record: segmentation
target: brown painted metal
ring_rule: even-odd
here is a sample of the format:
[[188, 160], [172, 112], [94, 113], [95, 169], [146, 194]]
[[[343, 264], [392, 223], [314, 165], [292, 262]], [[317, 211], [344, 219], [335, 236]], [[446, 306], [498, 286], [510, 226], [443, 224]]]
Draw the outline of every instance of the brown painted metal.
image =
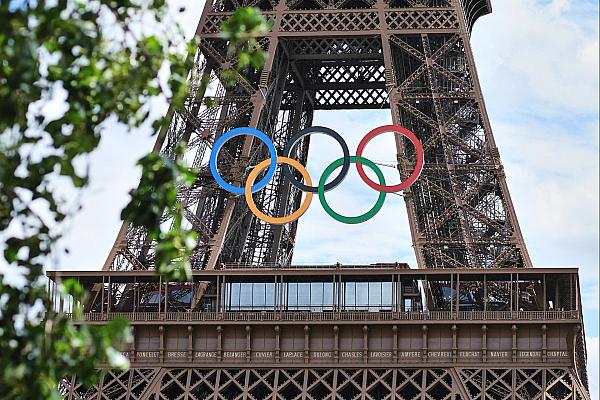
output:
[[530, 393], [541, 387], [547, 388], [544, 399], [561, 400], [565, 391], [573, 393], [572, 399], [586, 399], [584, 391], [579, 387], [568, 369], [557, 367], [550, 367], [542, 369], [522, 368], [481, 368], [475, 367], [453, 368], [367, 368], [262, 368], [258, 367], [244, 368], [235, 367], [227, 368], [135, 368], [125, 372], [110, 372], [103, 378], [100, 386], [102, 395], [96, 398], [95, 390], [85, 390], [74, 382], [65, 383], [62, 389], [67, 398], [77, 394], [80, 398], [110, 400], [118, 398], [119, 389], [128, 389], [128, 399], [276, 399], [280, 400], [305, 399], [448, 399], [486, 398], [491, 399], [535, 399]]
[[[469, 43], [469, 31], [475, 19], [489, 10], [486, 1], [396, 1], [340, 2], [323, 7], [317, 2], [262, 2], [258, 5], [275, 20], [274, 29], [260, 40], [269, 57], [263, 70], [248, 70], [238, 76], [235, 88], [225, 88], [218, 79], [219, 72], [237, 61], [227, 55], [225, 42], [218, 37], [218, 26], [239, 4], [219, 0], [206, 5], [198, 30], [201, 43], [195, 78], [214, 83], [208, 93], [195, 93], [184, 110], [175, 111], [173, 125], [160, 135], [155, 149], [167, 155], [172, 154], [172, 146], [181, 138], [189, 143], [189, 156], [203, 173], [194, 186], [180, 191], [188, 220], [201, 236], [193, 264], [195, 269], [211, 269], [222, 263], [238, 262], [259, 265], [266, 263], [291, 264], [297, 223], [275, 228], [251, 216], [244, 202], [215, 187], [207, 168], [207, 154], [215, 137], [235, 126], [254, 125], [270, 134], [279, 149], [294, 132], [311, 124], [313, 112], [320, 109], [391, 108], [393, 121], [414, 131], [424, 144], [426, 152], [426, 166], [420, 179], [405, 195], [412, 235], [419, 268], [527, 267], [531, 265], [506, 184], [503, 170], [485, 109]], [[153, 268], [153, 244], [146, 241], [144, 232], [140, 228], [123, 226], [104, 269], [135, 270]], [[256, 195], [256, 202], [268, 215], [282, 214], [297, 207], [301, 194], [278, 176], [271, 185]], [[236, 182], [243, 182], [247, 164], [265, 158], [264, 148], [253, 145], [252, 137], [230, 143], [228, 163], [222, 166]], [[412, 149], [398, 136], [397, 143], [400, 175], [404, 176], [414, 161]], [[298, 146], [296, 157], [301, 161], [307, 160], [308, 139]], [[210, 108], [201, 102], [203, 94], [216, 101]]]
[[[135, 340], [127, 352], [133, 367], [126, 372], [109, 372], [95, 389], [85, 390], [73, 379], [64, 381], [61, 389], [68, 399], [250, 399], [254, 400], [511, 399], [588, 399], [585, 366], [585, 348], [577, 269], [533, 269], [516, 217], [478, 80], [468, 36], [477, 18], [492, 11], [489, 0], [208, 0], [197, 29], [200, 46], [192, 76], [192, 93], [183, 110], [170, 110], [174, 122], [159, 134], [154, 151], [173, 158], [175, 144], [182, 140], [188, 144], [186, 158], [201, 172], [195, 184], [179, 192], [186, 219], [199, 234], [199, 243], [192, 258], [193, 278], [189, 283], [168, 284], [154, 276], [153, 246], [141, 228], [124, 224], [101, 272], [48, 272], [53, 281], [74, 276], [95, 294], [83, 314], [88, 323], [101, 324], [119, 314], [131, 319]], [[269, 134], [279, 151], [294, 133], [311, 125], [314, 110], [390, 108], [393, 122], [411, 129], [425, 146], [425, 166], [421, 177], [404, 195], [419, 270], [410, 270], [406, 264], [291, 267], [297, 223], [276, 227], [252, 217], [243, 201], [216, 187], [206, 164], [214, 139], [235, 126], [254, 126]], [[258, 40], [269, 56], [262, 70], [248, 69], [237, 75], [233, 87], [221, 83], [221, 72], [235, 64], [218, 32], [220, 24], [239, 6], [256, 6], [276, 21], [273, 30]], [[269, 156], [250, 136], [230, 141], [221, 153], [220, 173], [239, 185], [245, 180], [246, 168]], [[298, 207], [302, 194], [277, 174], [265, 189], [255, 194], [256, 205], [268, 215], [281, 216]], [[357, 281], [390, 283], [392, 292], [389, 310], [351, 310], [345, 284]], [[331, 283], [332, 303], [317, 311], [289, 309], [289, 282]], [[245, 311], [227, 309], [226, 293], [233, 284], [273, 284], [273, 305]], [[404, 178], [415, 162], [413, 147], [399, 135], [396, 139], [399, 175]], [[309, 150], [308, 137], [296, 146], [294, 157], [304, 164]], [[184, 288], [194, 288], [194, 299], [185, 307], [174, 298]], [[158, 295], [157, 309], [145, 310], [142, 298]], [[465, 310], [464, 296], [471, 296], [479, 309]]]
[[[144, 399], [153, 394], [159, 398], [255, 398], [257, 384], [265, 398], [338, 399], [339, 392], [330, 387], [311, 388], [310, 384], [297, 393], [260, 384], [272, 374], [297, 374], [310, 382], [320, 376], [330, 384], [347, 385], [347, 381], [331, 381], [331, 374], [355, 374], [365, 382], [345, 394], [371, 399], [436, 398], [447, 399], [476, 399], [480, 390], [491, 398], [534, 398], [560, 399], [567, 395], [587, 400], [579, 369], [585, 360], [580, 337], [582, 322], [576, 268], [522, 269], [518, 274], [509, 269], [408, 269], [402, 264], [369, 266], [239, 267], [194, 272], [192, 281], [166, 284], [151, 271], [52, 271], [48, 273], [52, 282], [75, 277], [86, 289], [102, 285], [99, 304], [92, 304], [83, 316], [88, 324], [103, 324], [117, 316], [129, 318], [134, 339], [124, 353], [132, 362], [131, 374], [143, 374], [147, 379], [128, 381], [132, 375], [108, 373], [99, 387], [89, 393], [72, 381], [63, 381], [65, 392], [70, 398], [95, 396], [137, 398], [128, 385], [144, 389]], [[493, 293], [503, 281], [510, 298], [510, 310], [462, 310], [458, 306], [437, 310], [433, 303], [406, 310], [403, 299], [421, 297], [419, 288], [450, 281], [458, 293], [461, 286], [476, 282]], [[293, 282], [330, 283], [345, 295], [333, 298], [328, 310], [314, 311], [289, 310], [291, 303], [276, 293], [289, 292], [280, 287]], [[392, 303], [387, 311], [351, 311], [344, 302], [349, 299], [343, 282], [391, 282], [398, 294], [390, 296]], [[273, 303], [242, 312], [228, 309], [225, 285], [274, 284]], [[183, 308], [168, 295], [182, 286], [191, 286], [194, 282], [207, 282], [209, 287], [217, 286], [215, 302], [206, 309]], [[534, 309], [524, 310], [519, 288], [531, 282], [544, 302], [533, 305]], [[208, 385], [219, 392], [199, 392], [197, 386], [205, 374], [223, 380], [227, 385]], [[145, 305], [139, 298], [145, 293], [166, 294], [154, 310], [139, 309]], [[426, 386], [419, 386], [406, 374], [427, 380]], [[186, 377], [186, 382], [173, 383], [172, 374]], [[234, 395], [226, 389], [232, 384], [242, 391]], [[233, 374], [245, 379], [236, 383], [227, 380]], [[157, 383], [148, 381], [155, 372], [162, 377]], [[51, 282], [51, 295], [55, 298], [57, 287]], [[435, 376], [445, 377], [437, 388]], [[400, 385], [394, 390], [389, 379]]]

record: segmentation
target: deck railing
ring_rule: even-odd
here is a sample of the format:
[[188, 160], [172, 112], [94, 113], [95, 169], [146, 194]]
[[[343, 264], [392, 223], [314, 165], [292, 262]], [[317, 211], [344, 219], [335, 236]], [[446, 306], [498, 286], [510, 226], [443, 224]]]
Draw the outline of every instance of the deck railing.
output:
[[388, 269], [392, 268], [403, 269], [410, 269], [407, 263], [389, 263], [367, 264], [301, 264], [285, 265], [274, 263], [265, 263], [257, 265], [242, 263], [227, 263], [217, 266], [217, 269], [230, 270], [237, 270], [241, 269], [243, 270], [276, 269], [313, 269], [326, 270], [335, 269], [333, 270], [342, 269]]
[[166, 321], [170, 322], [179, 321], [221, 321], [225, 322], [248, 321], [380, 321], [446, 321], [479, 320], [505, 321], [518, 320], [576, 320], [582, 318], [578, 310], [560, 311], [461, 311], [457, 312], [445, 311], [415, 312], [293, 312], [286, 311], [280, 312], [183, 312], [134, 312], [86, 313], [82, 315], [86, 321], [106, 321], [116, 317], [124, 317], [133, 322], [148, 321]]

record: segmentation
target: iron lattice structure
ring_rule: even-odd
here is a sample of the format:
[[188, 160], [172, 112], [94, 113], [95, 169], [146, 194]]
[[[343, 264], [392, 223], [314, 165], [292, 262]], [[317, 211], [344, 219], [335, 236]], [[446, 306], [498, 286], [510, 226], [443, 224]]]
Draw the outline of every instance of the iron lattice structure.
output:
[[[484, 105], [469, 43], [469, 31], [476, 18], [488, 11], [486, 2], [448, 0], [379, 2], [358, 0], [333, 2], [309, 1], [247, 2], [263, 9], [266, 15], [275, 19], [275, 28], [259, 42], [270, 56], [263, 70], [249, 70], [239, 75], [234, 88], [225, 88], [218, 79], [219, 72], [232, 66], [237, 61], [227, 57], [227, 43], [218, 37], [218, 27], [240, 3], [222, 0], [207, 3], [198, 30], [201, 43], [195, 77], [213, 82], [209, 93], [194, 92], [185, 109], [175, 111], [173, 124], [158, 140], [156, 149], [167, 155], [173, 154], [173, 147], [181, 138], [189, 144], [188, 157], [202, 173], [196, 184], [179, 194], [190, 224], [199, 232], [201, 241], [194, 257], [194, 269], [212, 268], [221, 263], [240, 263], [252, 265], [278, 264], [289, 265], [293, 254], [296, 223], [282, 227], [272, 226], [253, 217], [243, 201], [216, 187], [208, 168], [208, 154], [215, 138], [235, 126], [254, 126], [269, 134], [280, 152], [291, 135], [310, 125], [315, 110], [391, 108], [393, 122], [406, 127], [417, 135], [425, 147], [425, 167], [419, 180], [405, 195], [418, 265], [423, 268], [514, 268], [531, 266], [508, 191], [501, 163]], [[144, 232], [138, 228], [125, 226], [119, 236], [104, 269], [123, 270], [152, 268], [153, 244], [146, 241]], [[278, 174], [267, 188], [254, 197], [258, 206], [268, 215], [283, 215], [299, 206], [301, 193]], [[266, 158], [265, 149], [252, 143], [252, 137], [231, 142], [223, 153], [222, 173], [235, 181], [243, 181], [247, 165]], [[406, 176], [413, 162], [413, 148], [398, 136], [398, 166], [401, 176]], [[308, 137], [295, 150], [299, 161], [306, 162], [309, 141]], [[207, 97], [215, 101], [208, 108], [202, 100]]]
[[[135, 340], [127, 353], [133, 364], [129, 371], [107, 373], [97, 387], [86, 391], [73, 379], [63, 381], [61, 389], [67, 398], [106, 399], [249, 399], [253, 400], [514, 399], [589, 399], [585, 371], [585, 349], [577, 273], [527, 275], [532, 267], [514, 211], [484, 103], [468, 38], [475, 21], [492, 10], [487, 0], [208, 0], [196, 31], [201, 43], [191, 75], [192, 93], [182, 110], [171, 110], [174, 122], [159, 134], [154, 150], [172, 158], [179, 141], [187, 143], [186, 161], [201, 172], [193, 186], [180, 188], [178, 198], [185, 210], [186, 221], [200, 236], [192, 260], [193, 271], [209, 274], [177, 287], [143, 275], [154, 268], [154, 245], [140, 227], [123, 225], [101, 273], [93, 278], [78, 275], [96, 295], [86, 307], [86, 319], [98, 324], [115, 314], [126, 314], [132, 320]], [[291, 267], [297, 222], [275, 227], [252, 216], [243, 200], [217, 187], [210, 173], [207, 160], [215, 139], [234, 127], [255, 126], [271, 137], [279, 153], [293, 134], [311, 125], [315, 110], [374, 109], [390, 108], [393, 123], [411, 129], [424, 145], [425, 166], [419, 180], [404, 193], [418, 267], [437, 270], [443, 275], [415, 277], [393, 272], [383, 276], [360, 278], [383, 288], [378, 292], [382, 300], [388, 283], [394, 300], [364, 310], [348, 307], [351, 284], [360, 285], [341, 272], [329, 276], [334, 302], [302, 310], [289, 302], [290, 286], [306, 279], [285, 275]], [[257, 6], [276, 23], [258, 42], [270, 56], [262, 70], [249, 68], [235, 76], [235, 85], [224, 85], [219, 77], [238, 61], [227, 53], [227, 42], [219, 36], [219, 26], [239, 6]], [[220, 174], [238, 185], [246, 179], [247, 167], [268, 157], [268, 152], [248, 135], [228, 141], [220, 156]], [[270, 216], [288, 215], [299, 206], [302, 194], [277, 172], [267, 187], [253, 195], [258, 208]], [[233, 310], [230, 297], [236, 285], [272, 284], [275, 301], [250, 310]], [[399, 176], [406, 179], [416, 161], [413, 147], [403, 137], [396, 136]], [[304, 164], [307, 159], [310, 137], [303, 138], [291, 155]], [[254, 278], [236, 278], [227, 271], [241, 268]], [[307, 272], [317, 283], [326, 267]], [[273, 274], [271, 266], [284, 269]]]
[[[568, 391], [574, 393], [573, 399], [585, 399], [584, 393], [573, 383], [569, 371], [564, 369], [507, 368], [483, 369], [476, 368], [452, 369], [343, 369], [220, 369], [176, 368], [165, 370], [146, 368], [111, 374], [105, 377], [100, 386], [102, 394], [100, 398], [110, 400], [120, 398], [161, 400], [182, 399], [212, 399], [227, 400], [240, 398], [289, 400], [298, 399], [329, 399], [333, 400], [352, 399], [451, 399], [542, 399], [539, 394], [546, 387], [546, 399], [562, 399]], [[65, 384], [64, 393], [71, 395], [79, 393], [85, 398], [96, 398], [96, 389], [88, 390], [82, 389], [73, 381]], [[122, 397], [126, 390], [130, 397]]]

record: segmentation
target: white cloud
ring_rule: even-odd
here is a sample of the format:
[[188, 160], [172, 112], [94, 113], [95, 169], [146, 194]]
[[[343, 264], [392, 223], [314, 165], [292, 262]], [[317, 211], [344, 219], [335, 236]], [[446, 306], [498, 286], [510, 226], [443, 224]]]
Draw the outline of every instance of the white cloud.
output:
[[[492, 15], [483, 18], [476, 24], [473, 35], [473, 45], [480, 76], [487, 95], [486, 100], [496, 103], [501, 112], [513, 113], [517, 108], [520, 112], [553, 118], [570, 114], [596, 113], [598, 108], [598, 72], [597, 3], [582, 1], [574, 1], [505, 0], [494, 2]], [[583, 14], [572, 15], [568, 13], [572, 8]]]
[[169, 7], [173, 16], [178, 22], [184, 30], [187, 37], [191, 37], [195, 33], [205, 2], [206, 1], [172, 0], [168, 0]]
[[529, 120], [516, 123], [500, 118], [494, 126], [499, 149], [502, 155], [509, 185], [521, 227], [536, 266], [551, 265], [576, 265], [582, 267], [582, 272], [597, 280], [598, 272], [596, 240], [598, 236], [598, 150], [597, 139], [590, 134], [593, 129], [573, 135], [567, 127], [558, 124]]
[[137, 160], [150, 151], [155, 138], [147, 132], [138, 131], [129, 133], [116, 124], [103, 136], [98, 148], [92, 155], [90, 161], [90, 185], [86, 190], [79, 201], [82, 208], [76, 217], [70, 221], [65, 233], [65, 240], [61, 241], [61, 247], [66, 247], [70, 254], [63, 260], [58, 260], [56, 266], [48, 266], [52, 269], [59, 266], [66, 269], [100, 269], [114, 242], [121, 224], [120, 213], [130, 199], [128, 193], [137, 183], [140, 171], [135, 164]]

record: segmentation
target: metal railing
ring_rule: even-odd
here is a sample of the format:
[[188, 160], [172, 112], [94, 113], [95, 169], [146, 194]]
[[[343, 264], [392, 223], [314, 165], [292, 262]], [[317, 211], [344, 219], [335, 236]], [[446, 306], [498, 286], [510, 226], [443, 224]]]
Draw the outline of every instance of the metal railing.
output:
[[297, 264], [287, 265], [275, 263], [264, 263], [259, 265], [243, 263], [225, 263], [217, 266], [217, 269], [228, 270], [233, 270], [242, 269], [246, 270], [259, 269], [263, 270], [266, 269], [318, 269], [322, 270], [327, 269], [387, 269], [391, 268], [408, 269], [408, 265], [404, 263], [389, 263], [367, 264], [328, 264], [330, 265], [322, 264]]
[[248, 321], [360, 321], [446, 321], [479, 320], [507, 321], [516, 320], [577, 320], [581, 318], [581, 313], [575, 309], [567, 311], [460, 311], [456, 312], [446, 311], [414, 312], [303, 312], [276, 311], [246, 312], [133, 312], [87, 313], [83, 314], [85, 321], [107, 321], [117, 317], [124, 317], [134, 322], [147, 321], [166, 321], [170, 322], [183, 321], [221, 321], [225, 322]]

